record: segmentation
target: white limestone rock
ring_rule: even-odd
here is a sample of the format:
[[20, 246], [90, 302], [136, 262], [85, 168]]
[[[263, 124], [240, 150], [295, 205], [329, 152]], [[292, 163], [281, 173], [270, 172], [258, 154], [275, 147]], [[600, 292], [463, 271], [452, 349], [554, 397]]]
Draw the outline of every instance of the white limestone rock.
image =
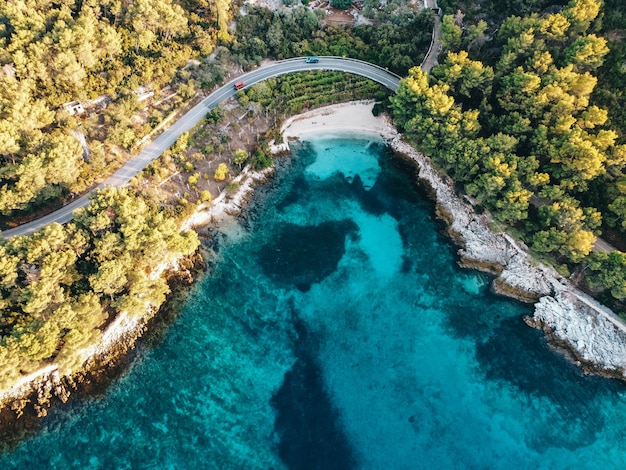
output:
[[548, 296], [542, 297], [535, 307], [534, 319], [540, 321], [544, 328], [548, 328], [556, 338], [570, 345], [580, 359], [591, 364], [602, 371], [626, 378], [626, 327], [610, 310], [583, 294], [564, 287], [553, 297]]
[[526, 254], [520, 251], [516, 251], [509, 259], [506, 268], [502, 271], [498, 277], [498, 285], [504, 284], [515, 290], [528, 294], [525, 298], [534, 298], [536, 300], [543, 296], [550, 295], [553, 291], [553, 285], [556, 280], [556, 272], [541, 265], [534, 266], [529, 260]]
[[536, 304], [533, 318], [528, 321], [529, 325], [542, 327], [548, 335], [571, 350], [573, 354], [586, 364], [586, 370], [599, 371], [609, 375], [626, 378], [626, 325], [612, 311], [574, 287], [554, 269], [530, 259], [523, 247], [505, 233], [493, 233], [489, 227], [489, 221], [486, 216], [476, 214], [472, 206], [457, 196], [448, 177], [439, 175], [433, 168], [428, 159], [398, 137], [389, 142], [395, 150], [414, 160], [419, 165], [418, 176], [428, 184], [437, 203], [437, 212], [448, 224], [450, 234], [461, 247], [459, 252], [463, 266], [494, 272], [499, 276], [494, 282], [494, 290], [505, 295]]
[[457, 223], [453, 224], [454, 230], [461, 235], [464, 242], [464, 248], [458, 252], [465, 260], [469, 259], [491, 264], [504, 268], [509, 262], [511, 257], [510, 246], [506, 239], [502, 235], [495, 234], [477, 220], [473, 219], [466, 225]]

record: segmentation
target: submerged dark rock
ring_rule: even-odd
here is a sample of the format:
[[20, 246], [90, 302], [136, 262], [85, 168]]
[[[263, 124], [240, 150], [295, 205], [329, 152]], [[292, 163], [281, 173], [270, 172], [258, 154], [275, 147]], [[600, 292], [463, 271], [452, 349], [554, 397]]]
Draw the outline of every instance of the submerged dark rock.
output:
[[278, 449], [280, 458], [289, 469], [307, 470], [348, 469], [355, 468], [356, 464], [352, 449], [342, 429], [339, 417], [325, 389], [320, 368], [315, 360], [307, 333], [301, 321], [296, 321], [297, 338], [296, 345], [297, 360], [291, 369], [286, 373], [283, 384], [272, 398], [271, 405], [276, 410], [275, 431], [278, 438]]
[[295, 286], [304, 292], [310, 288], [311, 284], [320, 282], [335, 271], [340, 260], [344, 254], [346, 237], [357, 232], [358, 228], [354, 222], [348, 220], [336, 222], [326, 222], [313, 226], [301, 226], [293, 224], [285, 224], [277, 235], [259, 250], [258, 257], [260, 265], [267, 276], [277, 283], [286, 286]]

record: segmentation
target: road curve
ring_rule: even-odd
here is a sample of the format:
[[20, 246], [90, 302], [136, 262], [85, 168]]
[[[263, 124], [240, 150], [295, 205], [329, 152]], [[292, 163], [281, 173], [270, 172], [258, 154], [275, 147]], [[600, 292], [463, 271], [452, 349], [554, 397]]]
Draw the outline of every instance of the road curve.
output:
[[247, 87], [270, 78], [290, 73], [312, 70], [331, 70], [355, 74], [374, 80], [394, 92], [398, 88], [401, 77], [387, 70], [373, 64], [354, 59], [338, 57], [320, 56], [318, 63], [306, 63], [303, 57], [280, 61], [255, 69], [232, 80], [212, 93], [191, 109], [143, 149], [139, 154], [132, 158], [96, 188], [60, 209], [33, 221], [2, 232], [4, 239], [32, 233], [51, 223], [65, 223], [72, 220], [74, 210], [88, 205], [91, 195], [97, 190], [108, 186], [123, 187], [135, 176], [149, 164], [156, 159], [175, 142], [182, 133], [191, 130], [208, 112], [236, 94], [233, 84], [237, 81], [244, 81]]

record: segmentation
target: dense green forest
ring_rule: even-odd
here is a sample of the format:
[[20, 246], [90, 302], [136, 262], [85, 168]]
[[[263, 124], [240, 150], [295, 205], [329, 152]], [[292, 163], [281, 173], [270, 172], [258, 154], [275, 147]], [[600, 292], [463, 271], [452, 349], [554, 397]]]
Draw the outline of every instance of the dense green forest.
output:
[[[130, 118], [139, 108], [136, 91], [141, 84], [157, 89], [170, 82], [190, 58], [211, 53], [219, 40], [227, 41], [231, 1], [185, 0], [177, 2], [170, 0], [138, 0], [131, 2], [116, 0], [17, 0], [0, 2], [0, 214], [11, 215], [37, 204], [84, 189], [118, 164], [110, 146], [137, 141]], [[104, 95], [113, 101], [105, 113], [93, 117], [82, 126], [60, 105], [77, 100], [84, 102]], [[80, 144], [70, 131], [86, 132], [88, 139], [111, 145], [98, 145], [86, 159]], [[105, 127], [104, 137], [97, 130]]]
[[[573, 0], [564, 7], [520, 17], [508, 16], [487, 38], [489, 25], [483, 19], [471, 26], [463, 24], [463, 14], [445, 15], [442, 22], [442, 39], [445, 49], [438, 66], [427, 75], [417, 68], [412, 69], [392, 101], [394, 118], [405, 134], [430, 156], [438, 167], [449, 173], [468, 195], [492, 212], [496, 219], [512, 227], [537, 255], [547, 255], [563, 269], [579, 267], [588, 271], [587, 280], [592, 288], [607, 289], [617, 298], [623, 298], [626, 291], [624, 276], [626, 257], [623, 253], [592, 253], [596, 237], [605, 231], [615, 230], [624, 235], [626, 210], [622, 195], [625, 190], [624, 166], [626, 162], [625, 123], [618, 113], [610, 113], [602, 104], [623, 101], [623, 87], [614, 88], [605, 80], [599, 94], [595, 93], [601, 68], [609, 58], [611, 70], [623, 66], [623, 56], [609, 56], [609, 42], [601, 35], [603, 18], [622, 18], [619, 8], [601, 16], [601, 3], [593, 0]], [[611, 76], [613, 81], [619, 80], [620, 74]]]
[[433, 24], [432, 12], [401, 2], [389, 2], [386, 8], [373, 15], [374, 24], [351, 27], [323, 25], [324, 12], [314, 11], [301, 6], [288, 10], [271, 11], [263, 8], [253, 8], [244, 16], [239, 18], [237, 24], [237, 35], [231, 46], [233, 52], [243, 64], [258, 63], [266, 57], [283, 58], [312, 55], [323, 55], [346, 56], [372, 62], [404, 76], [413, 65], [421, 63], [430, 42]]
[[260, 107], [259, 112], [277, 113], [283, 118], [325, 104], [343, 102], [353, 100], [374, 98], [381, 101], [387, 98], [389, 94], [388, 89], [381, 85], [365, 78], [335, 71], [311, 71], [291, 74], [271, 79], [251, 87], [236, 98], [242, 106], [251, 106]]

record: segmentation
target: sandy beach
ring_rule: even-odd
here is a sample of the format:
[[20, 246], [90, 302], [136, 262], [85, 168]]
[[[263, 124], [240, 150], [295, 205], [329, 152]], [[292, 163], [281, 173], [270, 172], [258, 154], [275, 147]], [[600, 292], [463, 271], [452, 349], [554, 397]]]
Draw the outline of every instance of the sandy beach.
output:
[[281, 127], [284, 142], [316, 133], [339, 131], [343, 132], [347, 131], [370, 132], [378, 134], [384, 138], [389, 139], [395, 137], [397, 133], [393, 125], [384, 116], [373, 116], [372, 111], [375, 101], [357, 101], [328, 106], [316, 109], [312, 111], [297, 115], [287, 119]]

